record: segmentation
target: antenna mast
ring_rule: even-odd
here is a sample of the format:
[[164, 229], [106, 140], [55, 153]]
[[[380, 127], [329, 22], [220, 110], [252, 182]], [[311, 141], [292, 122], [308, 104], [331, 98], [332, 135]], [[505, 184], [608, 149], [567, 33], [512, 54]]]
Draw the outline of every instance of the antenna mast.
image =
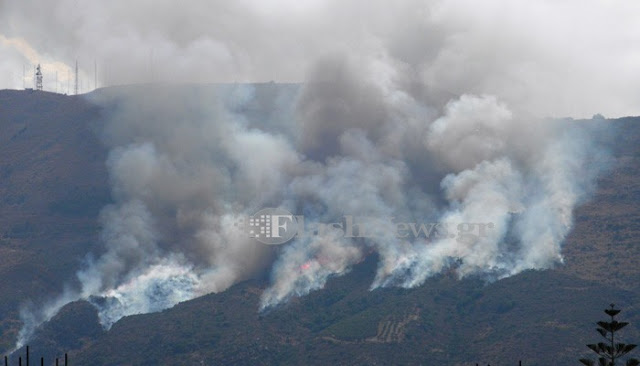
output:
[[75, 93], [73, 94], [77, 95], [78, 93], [78, 63], [76, 59], [75, 68]]

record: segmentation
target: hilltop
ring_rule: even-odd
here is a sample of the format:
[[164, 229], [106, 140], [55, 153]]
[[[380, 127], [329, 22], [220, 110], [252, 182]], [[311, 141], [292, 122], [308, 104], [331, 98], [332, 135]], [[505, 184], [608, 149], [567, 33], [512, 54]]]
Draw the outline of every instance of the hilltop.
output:
[[[85, 302], [70, 303], [42, 329], [32, 344], [34, 352], [55, 355], [68, 350], [76, 364], [275, 364], [436, 364], [459, 365], [475, 362], [514, 364], [521, 358], [525, 365], [570, 364], [588, 351], [583, 345], [594, 340], [593, 325], [610, 301], [624, 309], [621, 319], [631, 322], [624, 335], [640, 342], [640, 268], [637, 264], [640, 249], [640, 117], [630, 117], [611, 120], [572, 121], [568, 123], [609, 124], [617, 131], [611, 149], [612, 167], [599, 181], [595, 196], [576, 210], [574, 228], [563, 247], [565, 263], [552, 270], [526, 272], [488, 285], [479, 279], [457, 280], [452, 273], [443, 274], [412, 290], [393, 289], [369, 290], [377, 259], [371, 256], [345, 277], [331, 279], [326, 288], [266, 313], [258, 313], [259, 294], [268, 284], [266, 279], [248, 280], [218, 294], [210, 294], [178, 305], [164, 312], [124, 317], [107, 332], [100, 330], [95, 310]], [[67, 96], [44, 92], [0, 90], [0, 316], [0, 351], [13, 347], [19, 326], [18, 309], [27, 300], [38, 302], [60, 292], [73, 277], [87, 253], [100, 251], [98, 216], [102, 207], [112, 201], [106, 164], [107, 154], [100, 131], [111, 106], [97, 103], [105, 94], [139, 92], [143, 86], [104, 89], [91, 96]], [[269, 103], [257, 103], [243, 112], [256, 120]], [[262, 84], [258, 91], [268, 95], [270, 89], [295, 85]]]

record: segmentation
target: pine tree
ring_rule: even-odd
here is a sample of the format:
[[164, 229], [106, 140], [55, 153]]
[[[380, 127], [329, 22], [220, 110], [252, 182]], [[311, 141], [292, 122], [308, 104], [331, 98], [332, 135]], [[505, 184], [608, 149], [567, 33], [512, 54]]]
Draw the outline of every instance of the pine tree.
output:
[[[616, 342], [616, 333], [627, 325], [627, 322], [618, 322], [614, 317], [622, 311], [616, 308], [612, 303], [610, 309], [606, 309], [605, 313], [610, 316], [610, 321], [601, 321], [597, 322], [598, 327], [596, 331], [608, 342], [600, 342], [596, 344], [588, 344], [587, 347], [599, 355], [597, 363], [589, 359], [580, 359], [581, 363], [588, 366], [616, 366], [616, 361], [620, 361], [620, 359], [634, 349], [638, 345], [632, 344], [628, 344]], [[627, 359], [626, 366], [636, 366], [640, 365], [640, 361], [634, 358]]]

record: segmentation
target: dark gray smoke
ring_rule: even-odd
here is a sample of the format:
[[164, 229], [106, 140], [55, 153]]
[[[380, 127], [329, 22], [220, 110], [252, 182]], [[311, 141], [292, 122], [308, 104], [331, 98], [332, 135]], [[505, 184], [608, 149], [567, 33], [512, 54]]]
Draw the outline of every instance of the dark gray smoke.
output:
[[[44, 308], [23, 312], [24, 327], [18, 345], [28, 339], [37, 325], [51, 317], [65, 302], [86, 297], [98, 307], [105, 328], [125, 315], [157, 311], [206, 293], [222, 291], [239, 281], [267, 272], [273, 280], [261, 297], [265, 309], [323, 287], [330, 277], [343, 275], [372, 251], [381, 258], [372, 289], [384, 286], [418, 287], [430, 276], [450, 268], [461, 277], [476, 275], [491, 279], [505, 278], [530, 268], [545, 269], [562, 262], [561, 244], [572, 226], [574, 207], [587, 198], [605, 159], [602, 147], [595, 145], [590, 131], [581, 125], [543, 117], [560, 113], [590, 114], [593, 107], [627, 113], [626, 105], [612, 107], [609, 90], [583, 88], [584, 75], [594, 67], [589, 60], [574, 65], [578, 74], [565, 75], [563, 43], [576, 38], [565, 33], [550, 4], [501, 8], [492, 2], [473, 14], [464, 9], [465, 2], [408, 2], [388, 9], [376, 3], [340, 5], [330, 2], [290, 10], [284, 15], [264, 5], [247, 10], [231, 4], [213, 15], [195, 5], [177, 12], [204, 18], [205, 22], [176, 22], [160, 4], [157, 15], [148, 19], [130, 9], [121, 10], [115, 1], [100, 5], [100, 11], [123, 15], [122, 19], [88, 24], [86, 34], [66, 26], [54, 36], [84, 49], [97, 33], [114, 47], [99, 48], [105, 57], [122, 56], [121, 42], [133, 53], [126, 59], [112, 59], [113, 79], [136, 82], [149, 66], [161, 80], [195, 81], [230, 78], [237, 80], [306, 76], [304, 84], [238, 84], [190, 86], [172, 84], [106, 89], [89, 96], [109, 111], [102, 137], [111, 152], [107, 161], [115, 203], [101, 211], [103, 249], [77, 273], [82, 289], [70, 290]], [[348, 215], [377, 219], [370, 238], [351, 238], [334, 226], [274, 248], [258, 243], [235, 223], [265, 207], [281, 208], [302, 216], [310, 226], [338, 222]], [[424, 224], [439, 223], [432, 235], [397, 235], [398, 223], [414, 223], [403, 228], [408, 233]], [[242, 34], [220, 14], [254, 20]], [[46, 3], [53, 13], [70, 5], [62, 1]], [[217, 25], [204, 35], [195, 37], [208, 20]], [[12, 3], [5, 6], [20, 18], [24, 8]], [[524, 13], [533, 15], [532, 23], [513, 22]], [[349, 22], [354, 12], [364, 17], [359, 27]], [[148, 48], [152, 47], [156, 64], [148, 65]], [[547, 48], [539, 40], [553, 33]], [[106, 32], [114, 21], [121, 26]]]

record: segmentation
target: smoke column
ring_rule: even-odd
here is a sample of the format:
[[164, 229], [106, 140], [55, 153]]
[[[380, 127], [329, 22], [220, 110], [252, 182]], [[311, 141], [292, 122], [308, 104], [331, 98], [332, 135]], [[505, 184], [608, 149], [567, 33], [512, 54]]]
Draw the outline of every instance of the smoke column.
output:
[[[243, 84], [134, 86], [104, 89], [87, 97], [106, 110], [101, 137], [110, 151], [107, 163], [114, 202], [101, 212], [103, 250], [87, 258], [77, 277], [81, 285], [44, 306], [24, 307], [19, 345], [29, 339], [38, 325], [52, 317], [67, 301], [89, 299], [97, 308], [106, 329], [123, 316], [160, 310], [207, 293], [221, 291], [242, 280], [267, 272], [272, 280], [262, 295], [261, 309], [270, 308], [323, 287], [330, 278], [342, 275], [373, 251], [381, 258], [371, 289], [387, 286], [415, 287], [444, 270], [496, 280], [530, 269], [546, 269], [562, 262], [562, 242], [572, 228], [574, 207], [587, 199], [607, 159], [604, 148], [595, 144], [589, 126], [545, 117], [552, 115], [600, 112], [597, 107], [623, 114], [630, 110], [626, 74], [599, 79], [601, 63], [572, 56], [566, 62], [562, 48], [583, 35], [566, 32], [552, 5], [505, 7], [494, 1], [476, 15], [464, 10], [465, 1], [408, 3], [393, 7], [326, 4], [290, 10], [279, 24], [273, 9], [256, 7], [246, 17], [257, 21], [244, 37], [222, 21], [223, 40], [189, 38], [198, 31], [190, 28], [172, 38], [154, 20], [126, 29], [124, 42], [132, 45], [131, 68], [143, 67], [142, 44], [150, 44], [161, 60], [172, 60], [179, 81], [193, 81], [191, 72], [216, 63], [220, 75], [257, 79], [268, 69], [286, 74], [283, 63], [296, 69], [291, 78], [304, 74], [304, 84]], [[387, 218], [417, 223], [450, 223], [446, 234], [434, 238], [398, 236], [389, 220], [380, 221], [372, 238], [351, 238], [331, 229], [278, 246], [266, 246], [254, 241], [234, 223], [266, 207], [281, 208], [304, 217], [309, 225], [337, 222], [346, 215]], [[278, 51], [293, 50], [286, 62], [262, 47], [262, 26], [273, 39], [283, 39]], [[284, 40], [288, 31], [304, 29], [293, 36], [306, 41], [307, 53]], [[310, 40], [322, 30], [311, 15], [337, 24], [318, 40]], [[360, 28], [346, 21], [366, 7], [366, 14]], [[123, 62], [113, 61], [123, 80], [131, 80]], [[469, 224], [486, 224], [484, 235], [469, 231]], [[523, 12], [532, 14], [532, 22], [516, 27]], [[249, 64], [260, 56], [265, 56], [266, 67]], [[95, 33], [113, 41], [98, 23]], [[67, 2], [51, 2], [56, 9], [65, 9]], [[583, 13], [590, 20], [598, 5]], [[121, 11], [103, 3], [106, 12]], [[233, 7], [227, 11], [233, 15], [242, 11]], [[612, 86], [612, 94], [597, 87]], [[566, 76], [568, 64], [576, 67]], [[135, 14], [121, 20], [126, 25]]]

